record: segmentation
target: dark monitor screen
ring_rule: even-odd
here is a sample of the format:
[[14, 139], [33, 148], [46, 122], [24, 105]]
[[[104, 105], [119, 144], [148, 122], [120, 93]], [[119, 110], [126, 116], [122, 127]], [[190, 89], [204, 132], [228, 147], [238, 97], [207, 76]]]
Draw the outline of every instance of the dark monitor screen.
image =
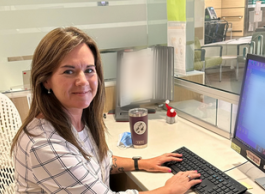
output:
[[235, 137], [239, 139], [247, 145], [251, 147], [259, 152], [265, 156], [265, 58], [261, 58], [264, 60], [260, 61], [248, 59], [247, 63], [245, 79], [243, 85], [243, 89], [241, 95], [241, 101], [240, 108], [238, 114], [238, 118]]

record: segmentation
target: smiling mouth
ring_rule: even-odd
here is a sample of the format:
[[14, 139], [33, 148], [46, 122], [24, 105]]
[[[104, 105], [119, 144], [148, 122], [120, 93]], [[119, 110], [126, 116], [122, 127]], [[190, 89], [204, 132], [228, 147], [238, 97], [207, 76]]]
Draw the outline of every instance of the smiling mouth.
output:
[[73, 94], [85, 94], [89, 92], [90, 91], [86, 91], [82, 92], [73, 92]]

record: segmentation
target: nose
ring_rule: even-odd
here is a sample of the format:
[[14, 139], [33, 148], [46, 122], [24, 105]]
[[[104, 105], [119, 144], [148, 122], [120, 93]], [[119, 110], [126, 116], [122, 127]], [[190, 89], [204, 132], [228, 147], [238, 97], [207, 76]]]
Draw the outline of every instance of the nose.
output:
[[89, 84], [88, 83], [88, 81], [86, 75], [82, 70], [78, 75], [77, 77], [76, 84], [77, 86], [81, 86]]

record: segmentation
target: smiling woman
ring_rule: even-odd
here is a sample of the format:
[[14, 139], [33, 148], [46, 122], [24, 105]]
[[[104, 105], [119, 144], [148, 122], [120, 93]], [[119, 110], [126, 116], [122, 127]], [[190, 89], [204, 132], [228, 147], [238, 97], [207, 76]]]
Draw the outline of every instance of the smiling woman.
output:
[[[104, 84], [100, 57], [98, 49], [94, 41], [82, 31], [74, 27], [54, 29], [42, 39], [35, 51], [32, 63], [31, 79], [33, 96], [31, 107], [28, 116], [14, 138], [11, 151], [14, 155], [15, 171], [15, 178], [17, 182], [17, 193], [114, 193], [109, 186], [110, 173], [114, 174], [126, 171], [141, 170], [152, 172], [159, 172], [170, 173], [171, 169], [162, 165], [167, 161], [181, 161], [182, 154], [172, 153], [149, 159], [133, 159], [114, 156], [108, 147], [105, 138], [105, 126], [102, 115], [105, 99]], [[201, 175], [194, 171], [188, 171], [174, 176], [167, 181], [165, 186], [145, 193], [182, 194], [192, 186], [202, 181], [197, 179]], [[137, 190], [127, 190], [119, 193], [138, 194]]]

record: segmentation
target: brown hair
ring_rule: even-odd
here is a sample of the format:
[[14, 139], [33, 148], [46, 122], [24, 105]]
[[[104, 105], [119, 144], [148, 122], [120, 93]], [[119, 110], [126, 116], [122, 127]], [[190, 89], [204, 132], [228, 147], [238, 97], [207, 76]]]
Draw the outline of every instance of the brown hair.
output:
[[99, 51], [94, 41], [85, 33], [79, 29], [74, 27], [69, 27], [65, 28], [57, 28], [48, 33], [41, 41], [35, 50], [32, 62], [31, 75], [31, 87], [33, 96], [31, 106], [27, 117], [19, 130], [13, 140], [11, 150], [11, 154], [18, 141], [19, 137], [23, 130], [28, 136], [35, 136], [27, 131], [27, 125], [42, 112], [43, 117], [51, 123], [59, 135], [72, 144], [77, 147], [84, 157], [88, 159], [88, 155], [84, 151], [79, 145], [74, 136], [71, 130], [71, 124], [70, 119], [65, 109], [53, 93], [48, 94], [46, 89], [43, 84], [52, 74], [57, 68], [65, 56], [77, 46], [84, 43], [89, 47], [93, 54], [95, 62], [96, 70], [98, 77], [98, 89], [96, 95], [88, 107], [83, 110], [82, 121], [90, 130], [97, 146], [98, 145], [100, 161], [107, 155], [108, 147], [105, 138], [105, 125], [103, 121], [103, 111], [105, 99], [105, 90], [102, 66]]

